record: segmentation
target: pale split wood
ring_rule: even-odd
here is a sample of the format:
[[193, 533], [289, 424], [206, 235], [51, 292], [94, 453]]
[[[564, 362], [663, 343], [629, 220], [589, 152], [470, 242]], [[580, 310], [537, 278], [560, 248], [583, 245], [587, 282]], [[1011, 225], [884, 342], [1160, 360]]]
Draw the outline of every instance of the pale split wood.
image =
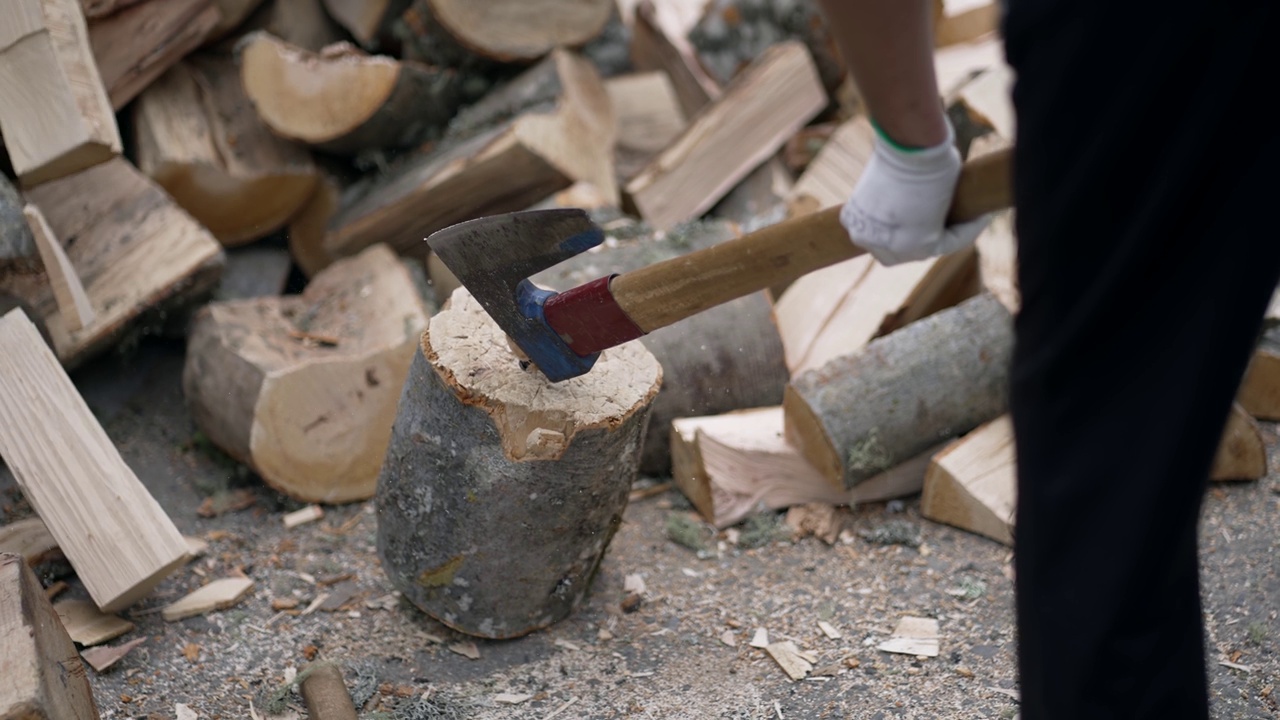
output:
[[687, 33], [697, 23], [698, 13], [693, 4], [677, 0], [641, 0], [633, 8], [631, 30], [631, 57], [634, 67], [639, 70], [653, 70], [665, 72], [670, 78], [685, 115], [691, 118], [701, 111], [708, 103], [721, 95], [721, 88], [706, 72], [694, 55], [693, 49], [687, 39]]
[[792, 215], [843, 204], [847, 201], [873, 152], [874, 130], [864, 114], [840, 124], [794, 185], [788, 199]]
[[85, 667], [34, 574], [19, 555], [0, 553], [0, 679], [0, 720], [30, 720], [37, 718], [76, 720], [96, 720], [99, 716]]
[[404, 262], [381, 243], [326, 268], [311, 281], [301, 295], [211, 303], [196, 314], [190, 331], [183, 377], [184, 394], [196, 423], [217, 447], [256, 470], [268, 485], [297, 499], [315, 503], [336, 503], [368, 498], [373, 494], [405, 374], [430, 312]]
[[22, 210], [34, 237], [53, 293], [68, 333], [76, 332], [93, 323], [95, 314], [82, 284], [67, 256], [60, 241], [55, 237], [44, 216], [37, 206], [28, 203]]
[[1237, 401], [1249, 415], [1259, 420], [1274, 421], [1280, 420], [1280, 354], [1274, 346], [1263, 346], [1256, 348], [1246, 372], [1237, 395]]
[[943, 12], [934, 27], [935, 46], [940, 47], [979, 40], [999, 31], [1000, 11], [999, 2], [984, 1], [977, 3], [964, 3], [962, 7], [955, 7], [959, 3], [946, 3]]
[[827, 100], [812, 59], [802, 43], [791, 41], [778, 44], [764, 53], [731, 84], [717, 100], [692, 119], [684, 132], [626, 185], [626, 194], [645, 220], [661, 230], [702, 215], [746, 175], [778, 151], [786, 140], [826, 106]]
[[166, 621], [171, 622], [194, 616], [229, 608], [240, 602], [254, 587], [254, 581], [247, 577], [227, 577], [216, 579], [193, 591], [176, 601], [165, 606], [161, 611], [162, 618]]
[[975, 75], [1004, 62], [1004, 42], [999, 36], [988, 36], [972, 42], [957, 43], [937, 50], [934, 55], [935, 74], [941, 97], [952, 97], [959, 87], [965, 84]]
[[140, 95], [135, 108], [138, 167], [160, 185], [225, 246], [237, 246], [262, 237], [283, 225], [310, 198], [316, 183], [316, 168], [304, 146], [275, 137], [262, 123], [238, 80], [233, 59], [201, 54], [174, 66]]
[[876, 649], [886, 652], [927, 657], [938, 657], [940, 647], [939, 638], [939, 624], [937, 619], [906, 616], [900, 619], [890, 638], [878, 645]]
[[89, 24], [89, 37], [102, 79], [114, 109], [120, 111], [157, 78], [204, 42], [219, 20], [219, 8], [212, 0], [145, 0]]
[[225, 255], [216, 240], [161, 189], [123, 158], [116, 158], [75, 175], [35, 187], [26, 193], [29, 201], [42, 209], [56, 238], [76, 238], [76, 243], [64, 248], [95, 310], [94, 322], [77, 333], [68, 332], [44, 274], [10, 278], [8, 290], [33, 308], [33, 317], [49, 335], [55, 353], [66, 368], [72, 369], [109, 347], [113, 341], [145, 319], [148, 309], [175, 305], [209, 290], [216, 282], [225, 263]]
[[95, 602], [105, 612], [116, 612], [139, 600], [184, 562], [188, 547], [172, 521], [130, 469], [28, 317], [17, 309], [0, 318], [0, 357], [6, 358], [6, 372], [0, 374], [0, 451], [24, 493], [48, 527]]
[[11, 0], [0, 24], [0, 96], [6, 99], [0, 106], [0, 131], [19, 183], [28, 188], [81, 171], [122, 154], [121, 136], [90, 45], [85, 18], [77, 0]]
[[954, 441], [934, 456], [926, 473], [921, 502], [921, 512], [924, 517], [978, 534], [1007, 545], [1012, 545], [1016, 503], [1016, 477], [1014, 443], [1011, 420], [1006, 414], [977, 428], [965, 436]]
[[605, 83], [617, 121], [616, 166], [618, 179], [624, 182], [642, 169], [652, 156], [667, 147], [686, 127], [687, 121], [668, 75], [660, 71], [649, 71], [629, 74], [608, 79]]
[[793, 641], [789, 640], [766, 645], [764, 649], [793, 682], [805, 679], [813, 667], [807, 658], [801, 656], [797, 647]]
[[475, 53], [504, 62], [530, 61], [541, 57], [556, 47], [579, 47], [602, 31], [614, 7], [614, 0], [490, 0], [480, 3], [469, 0], [428, 0], [427, 4], [433, 16], [460, 45]]
[[977, 255], [979, 279], [982, 288], [996, 296], [1010, 311], [1016, 313], [1020, 307], [1021, 300], [1017, 272], [1017, 244], [1014, 226], [1014, 210], [1007, 210], [993, 215], [988, 226], [978, 237], [975, 244]]
[[100, 673], [104, 672], [128, 655], [133, 649], [144, 643], [148, 638], [141, 637], [113, 646], [97, 646], [85, 649], [81, 653], [81, 658]]
[[54, 603], [54, 609], [71, 639], [78, 644], [86, 647], [101, 644], [133, 630], [136, 624], [115, 614], [103, 613], [93, 602], [77, 599], [67, 599]]
[[310, 504], [298, 510], [285, 514], [282, 519], [283, 524], [286, 529], [292, 529], [301, 525], [319, 520], [324, 517], [324, 513], [323, 508], [314, 504]]

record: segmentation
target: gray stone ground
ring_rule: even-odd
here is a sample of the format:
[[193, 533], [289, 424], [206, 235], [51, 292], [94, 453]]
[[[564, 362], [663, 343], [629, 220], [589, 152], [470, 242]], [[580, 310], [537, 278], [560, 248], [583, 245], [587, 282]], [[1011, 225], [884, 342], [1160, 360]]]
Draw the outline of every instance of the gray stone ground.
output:
[[[747, 550], [713, 540], [704, 558], [664, 537], [668, 516], [688, 510], [677, 492], [632, 503], [586, 604], [566, 621], [521, 640], [476, 643], [480, 659], [470, 659], [449, 649], [463, 639], [396, 598], [379, 568], [374, 548], [375, 519], [369, 502], [332, 508], [322, 521], [286, 531], [279, 517], [296, 506], [200, 444], [180, 394], [181, 343], [148, 341], [125, 359], [110, 355], [73, 376], [125, 457], [184, 533], [208, 539], [210, 552], [163, 583], [153, 595], [127, 613], [138, 628], [116, 642], [145, 636], [146, 642], [104, 674], [90, 673], [103, 718], [174, 718], [176, 702], [187, 704], [202, 718], [250, 718], [250, 700], [260, 716], [289, 671], [305, 667], [309, 658], [341, 663], [364, 703], [362, 717], [449, 718], [585, 718], [1012, 718], [1017, 711], [1009, 550], [995, 543], [920, 519], [917, 500], [893, 506], [874, 504], [848, 513], [852, 541], [829, 546], [811, 537]], [[1207, 500], [1202, 535], [1205, 613], [1215, 719], [1277, 717], [1274, 689], [1280, 667], [1278, 548], [1280, 544], [1280, 486], [1275, 473], [1261, 482], [1215, 486]], [[257, 581], [252, 595], [235, 608], [169, 624], [151, 610], [236, 567]], [[905, 613], [938, 618], [942, 654], [926, 660], [880, 652], [874, 647]], [[764, 652], [747, 645], [756, 626], [818, 655], [817, 670], [834, 673], [792, 683]], [[918, 529], [923, 547], [871, 545], [856, 533], [901, 521]], [[247, 488], [255, 505], [211, 519], [196, 514], [201, 501]], [[0, 471], [0, 523], [31, 513], [5, 471]], [[620, 609], [625, 575], [642, 574], [648, 593], [638, 611]], [[312, 614], [296, 617], [271, 610], [273, 598], [295, 598], [304, 608], [323, 592], [330, 599]], [[532, 696], [517, 706], [497, 704], [500, 692]], [[296, 694], [279, 694], [286, 715], [302, 708]], [[830, 640], [816, 627], [819, 619], [832, 623], [843, 637]], [[1275, 427], [1267, 426], [1268, 441], [1277, 464]], [[73, 577], [68, 596], [87, 597]], [[1218, 665], [1232, 658], [1248, 672]], [[730, 630], [736, 647], [721, 641]]]

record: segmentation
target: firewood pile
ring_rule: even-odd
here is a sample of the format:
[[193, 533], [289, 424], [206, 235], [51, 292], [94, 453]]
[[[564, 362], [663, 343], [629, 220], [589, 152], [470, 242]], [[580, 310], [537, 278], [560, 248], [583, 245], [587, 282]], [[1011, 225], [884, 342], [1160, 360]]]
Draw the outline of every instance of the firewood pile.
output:
[[[100, 611], [116, 611], [135, 601], [190, 557], [191, 549], [121, 460], [65, 373], [146, 333], [186, 338], [183, 390], [195, 423], [213, 443], [282, 494], [309, 503], [342, 503], [373, 498], [400, 398], [423, 331], [459, 285], [423, 242], [434, 231], [475, 217], [541, 207], [588, 208], [610, 237], [604, 245], [533, 278], [558, 290], [713, 244], [766, 225], [844, 202], [870, 153], [873, 132], [825, 25], [812, 0], [12, 0], [0, 29], [0, 452], [70, 562], [95, 569], [86, 580]], [[705, 521], [721, 529], [762, 511], [815, 503], [843, 505], [921, 494], [924, 515], [1012, 544], [1013, 452], [1004, 386], [1018, 296], [1012, 214], [999, 213], [974, 249], [891, 268], [862, 256], [725, 305], [641, 339], [663, 369], [637, 471], [672, 478]], [[972, 158], [1010, 146], [1015, 134], [995, 3], [937, 1], [936, 76], [963, 155]], [[1214, 479], [1253, 479], [1266, 473], [1266, 460], [1255, 419], [1280, 419], [1280, 356], [1261, 346], [1225, 436]], [[0, 604], [31, 594], [28, 578], [6, 564]], [[90, 537], [118, 537], [125, 526], [147, 528], [126, 547], [105, 548]], [[98, 494], [93, 510], [65, 501], [87, 488]], [[248, 590], [234, 581], [229, 601]]]

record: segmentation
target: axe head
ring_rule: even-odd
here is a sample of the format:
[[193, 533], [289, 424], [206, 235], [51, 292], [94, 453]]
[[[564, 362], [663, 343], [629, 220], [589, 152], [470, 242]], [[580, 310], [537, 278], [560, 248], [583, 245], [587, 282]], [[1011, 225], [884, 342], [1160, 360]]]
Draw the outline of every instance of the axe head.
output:
[[546, 321], [542, 306], [557, 293], [535, 287], [527, 278], [602, 243], [604, 232], [580, 209], [551, 209], [500, 214], [467, 221], [439, 230], [426, 239], [430, 248], [476, 299], [499, 326], [550, 381], [556, 382], [586, 373], [594, 365], [599, 353], [582, 356], [574, 352]]

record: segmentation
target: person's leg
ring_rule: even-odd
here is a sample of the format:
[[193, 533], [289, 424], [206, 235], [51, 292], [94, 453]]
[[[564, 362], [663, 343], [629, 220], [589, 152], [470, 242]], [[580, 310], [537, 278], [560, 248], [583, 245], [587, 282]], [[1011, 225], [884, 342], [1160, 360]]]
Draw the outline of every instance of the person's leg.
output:
[[1013, 0], [1005, 26], [1009, 62], [1016, 73], [1017, 146], [1014, 173], [1022, 307], [1017, 317], [1011, 400], [1019, 469], [1015, 558], [1022, 719], [1205, 718], [1207, 706], [1196, 543], [1200, 502], [1223, 425], [1258, 332], [1263, 310], [1280, 276], [1280, 131], [1265, 109], [1277, 78], [1274, 3], [1202, 4], [1189, 14], [1167, 5], [1035, 0], [1027, 6]]

